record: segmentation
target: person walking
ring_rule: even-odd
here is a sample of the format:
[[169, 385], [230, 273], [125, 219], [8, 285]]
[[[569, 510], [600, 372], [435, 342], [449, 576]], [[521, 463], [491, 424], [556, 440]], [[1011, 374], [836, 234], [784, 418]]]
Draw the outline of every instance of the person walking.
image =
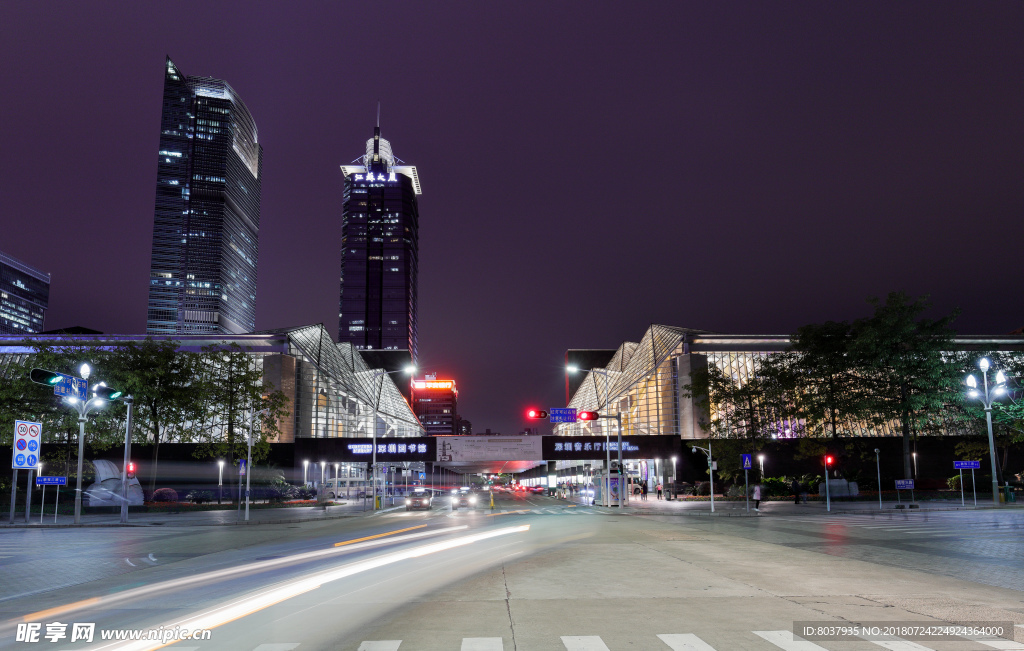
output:
[[762, 498], [762, 488], [760, 482], [754, 486], [753, 491], [753, 500], [755, 501], [755, 505], [754, 510], [759, 512], [759, 504]]
[[647, 501], [648, 489], [648, 485], [646, 480], [643, 480], [641, 484], [641, 497], [643, 501]]
[[663, 488], [662, 484], [659, 482], [656, 486], [657, 498], [658, 500], [662, 500], [662, 496]]
[[793, 492], [795, 500], [794, 504], [800, 504], [801, 484], [795, 477], [791, 484], [791, 489]]

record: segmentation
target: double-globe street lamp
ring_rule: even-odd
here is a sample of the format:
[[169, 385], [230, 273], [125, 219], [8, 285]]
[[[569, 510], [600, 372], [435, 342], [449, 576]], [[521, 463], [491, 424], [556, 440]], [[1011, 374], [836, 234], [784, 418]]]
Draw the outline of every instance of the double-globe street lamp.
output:
[[380, 377], [380, 386], [376, 388], [376, 395], [374, 400], [374, 404], [372, 428], [372, 472], [373, 510], [377, 510], [377, 470], [376, 453], [377, 423], [380, 399], [383, 391], [383, 380], [384, 376], [398, 373], [405, 373], [413, 376], [417, 370], [417, 366], [410, 365], [401, 370], [389, 371], [382, 369], [370, 369], [366, 372], [372, 373], [371, 379], [375, 383]]
[[[606, 495], [606, 505], [611, 506], [610, 485], [610, 474], [611, 470], [610, 463], [609, 436], [608, 432], [604, 424], [601, 428], [605, 430], [606, 444], [605, 443], [606, 454], [606, 474], [608, 477], [608, 484], [605, 491]], [[590, 368], [588, 372], [595, 372], [605, 377], [605, 409], [609, 408], [610, 402], [610, 390], [611, 376], [609, 372], [605, 370], [597, 368]], [[617, 412], [615, 417], [617, 422], [618, 447], [618, 466], [621, 475], [623, 466], [622, 447], [621, 416]], [[625, 488], [621, 483], [621, 476], [618, 494], [618, 505], [622, 506], [624, 503], [622, 498]], [[581, 370], [578, 366], [571, 365], [566, 367], [566, 371], [570, 373], [575, 373]], [[612, 418], [609, 415], [605, 418]]]
[[987, 358], [981, 358], [978, 363], [982, 378], [982, 386], [980, 390], [976, 379], [973, 374], [967, 376], [966, 383], [969, 388], [968, 397], [980, 400], [983, 405], [986, 416], [988, 439], [991, 465], [993, 494], [992, 498], [995, 505], [999, 505], [996, 455], [994, 442], [991, 413], [993, 401], [1007, 394], [1005, 373], [1000, 370], [996, 372], [994, 384], [990, 386], [987, 379], [990, 363]]
[[[92, 397], [85, 400], [81, 400], [73, 396], [64, 397], [63, 402], [73, 408], [78, 414], [79, 432], [76, 487], [74, 511], [74, 524], [79, 525], [81, 521], [82, 497], [82, 483], [84, 448], [85, 432], [85, 424], [88, 420], [88, 416], [95, 410], [104, 407], [108, 400], [97, 393], [100, 387], [105, 385], [97, 384], [93, 389]], [[83, 363], [79, 370], [81, 378], [87, 381], [92, 373], [88, 363]], [[110, 397], [115, 398], [121, 396], [118, 391]]]

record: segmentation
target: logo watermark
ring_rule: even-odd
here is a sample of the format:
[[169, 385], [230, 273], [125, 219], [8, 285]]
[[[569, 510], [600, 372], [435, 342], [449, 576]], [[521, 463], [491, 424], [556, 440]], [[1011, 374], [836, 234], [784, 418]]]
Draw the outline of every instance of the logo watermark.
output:
[[158, 641], [165, 644], [173, 641], [188, 640], [210, 640], [213, 632], [209, 629], [191, 629], [178, 626], [141, 629], [97, 629], [95, 623], [63, 623], [58, 621], [49, 623], [30, 622], [18, 624], [15, 641], [25, 643], [56, 642], [83, 642], [90, 643], [97, 639], [107, 641], [132, 641], [137, 640]]

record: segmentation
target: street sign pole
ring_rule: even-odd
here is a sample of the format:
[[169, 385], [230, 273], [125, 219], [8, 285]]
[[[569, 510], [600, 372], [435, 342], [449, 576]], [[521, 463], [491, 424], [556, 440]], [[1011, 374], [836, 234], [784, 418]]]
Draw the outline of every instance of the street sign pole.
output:
[[41, 502], [41, 507], [40, 524], [44, 523], [43, 522], [43, 517], [45, 509], [45, 495], [46, 485], [44, 484], [42, 489]]
[[748, 475], [748, 471], [745, 467], [744, 471], [745, 483], [745, 494], [746, 510], [749, 514], [749, 486]]
[[121, 495], [122, 499], [120, 507], [120, 524], [127, 524], [128, 520], [128, 487], [127, 468], [130, 461], [132, 413], [133, 405], [133, 397], [129, 395], [124, 397], [124, 401], [127, 406], [127, 418], [124, 451], [124, 461], [122, 469], [121, 482]]
[[9, 518], [8, 524], [13, 524], [15, 515], [16, 503], [16, 496], [18, 473], [18, 469], [14, 467], [13, 472], [11, 495]]
[[54, 524], [58, 523], [57, 522], [58, 507], [59, 495], [60, 486], [58, 485], [54, 487], [56, 492], [55, 495], [55, 503], [54, 520]]
[[962, 502], [962, 506], [965, 506], [964, 491], [963, 480], [963, 476], [962, 469], [960, 469], [960, 482], [961, 490]]
[[975, 475], [973, 467], [971, 470], [972, 482], [972, 490], [974, 502], [974, 506], [977, 506], [976, 488], [975, 481]]
[[31, 500], [32, 492], [33, 469], [29, 469], [28, 474], [28, 480], [25, 507], [25, 520], [26, 524], [29, 523], [30, 517]]

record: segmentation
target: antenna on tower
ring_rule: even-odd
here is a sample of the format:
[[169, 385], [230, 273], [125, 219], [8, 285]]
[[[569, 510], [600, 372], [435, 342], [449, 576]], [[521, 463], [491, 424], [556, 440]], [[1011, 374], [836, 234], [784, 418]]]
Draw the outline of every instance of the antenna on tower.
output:
[[380, 101], [378, 98], [377, 107], [377, 123], [376, 125], [379, 129], [380, 125]]

